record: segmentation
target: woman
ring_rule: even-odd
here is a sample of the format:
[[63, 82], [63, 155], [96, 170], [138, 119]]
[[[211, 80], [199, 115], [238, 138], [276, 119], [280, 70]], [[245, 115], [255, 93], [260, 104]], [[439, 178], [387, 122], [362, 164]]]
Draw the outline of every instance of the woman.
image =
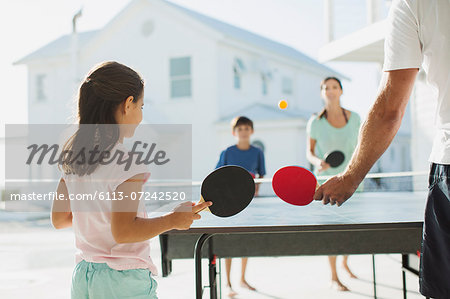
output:
[[[321, 95], [325, 103], [324, 109], [318, 114], [314, 114], [308, 122], [307, 129], [307, 158], [314, 167], [314, 171], [315, 175], [334, 175], [343, 171], [349, 162], [357, 143], [360, 124], [360, 116], [354, 112], [342, 108], [340, 104], [340, 98], [343, 93], [342, 85], [339, 79], [332, 77], [327, 77], [321, 83]], [[336, 269], [336, 256], [329, 256], [329, 260], [332, 274], [332, 286], [341, 291], [348, 291], [349, 289], [339, 281]], [[324, 161], [326, 154], [336, 150], [341, 151], [345, 157], [343, 163], [336, 167], [332, 167]], [[343, 267], [352, 278], [356, 278], [349, 268], [347, 262], [349, 256], [344, 256], [343, 261]]]

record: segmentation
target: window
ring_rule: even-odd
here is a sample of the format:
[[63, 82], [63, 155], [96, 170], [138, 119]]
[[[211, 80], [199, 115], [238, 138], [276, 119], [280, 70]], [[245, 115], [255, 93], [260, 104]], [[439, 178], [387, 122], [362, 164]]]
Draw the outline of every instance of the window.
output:
[[239, 73], [235, 67], [233, 68], [234, 76], [234, 88], [236, 89], [240, 89], [241, 87], [241, 77]]
[[147, 37], [148, 37], [153, 33], [155, 25], [154, 24], [153, 20], [147, 20], [142, 24], [141, 31], [142, 36]]
[[252, 144], [254, 146], [258, 148], [264, 153], [265, 149], [265, 147], [263, 142], [259, 140], [255, 140]]
[[287, 77], [283, 77], [282, 80], [282, 92], [285, 94], [292, 94], [292, 79]]
[[46, 100], [45, 89], [45, 81], [46, 75], [42, 74], [38, 74], [37, 76], [36, 74], [36, 100], [38, 101], [42, 101]]
[[268, 77], [264, 74], [261, 75], [262, 83], [262, 93], [263, 95], [267, 95], [268, 91]]
[[241, 87], [241, 78], [243, 71], [244, 73], [246, 69], [244, 64], [242, 60], [238, 58], [235, 58], [233, 66], [233, 80], [234, 88], [236, 89], [240, 89]]
[[408, 150], [406, 146], [402, 146], [401, 150], [402, 154], [402, 166], [401, 171], [407, 171], [409, 168], [409, 162], [408, 164], [409, 157]]
[[391, 162], [395, 162], [396, 155], [395, 154], [395, 149], [393, 146], [390, 151], [390, 158]]
[[174, 58], [170, 59], [170, 69], [171, 91], [171, 98], [187, 97], [191, 97], [192, 93], [191, 88], [191, 57], [183, 57], [181, 58]]

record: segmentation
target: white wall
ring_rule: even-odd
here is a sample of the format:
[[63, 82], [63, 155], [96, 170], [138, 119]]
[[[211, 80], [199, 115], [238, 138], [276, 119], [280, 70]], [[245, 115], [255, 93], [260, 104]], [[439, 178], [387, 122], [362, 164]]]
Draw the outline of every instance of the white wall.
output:
[[[308, 167], [306, 156], [306, 134], [305, 132], [306, 122], [300, 119], [289, 119], [291, 120], [273, 121], [254, 121], [254, 133], [251, 138], [251, 141], [259, 140], [264, 144], [265, 150], [265, 158], [267, 177], [272, 177], [275, 171], [281, 167], [289, 165], [296, 165]], [[232, 145], [236, 144], [236, 140], [232, 135], [230, 126], [222, 123], [216, 126], [219, 139], [218, 147], [217, 148], [215, 158], [210, 165], [213, 167], [217, 164], [221, 151]]]
[[[0, 192], [4, 189], [5, 185], [5, 139], [4, 137], [0, 137], [0, 179]], [[1, 201], [1, 197], [0, 199]]]
[[[231, 112], [240, 110], [254, 103], [263, 103], [276, 107], [279, 99], [287, 99], [290, 108], [312, 112], [319, 112], [323, 106], [323, 102], [320, 96], [320, 83], [328, 74], [317, 70], [313, 71], [294, 63], [289, 64], [275, 57], [265, 56], [264, 52], [257, 53], [235, 47], [226, 43], [220, 43], [218, 53], [219, 64], [218, 68], [219, 92], [219, 116], [229, 116]], [[265, 146], [265, 155], [267, 176], [271, 177], [278, 168], [288, 165], [297, 165], [309, 167], [309, 163], [306, 159], [306, 120], [297, 119], [295, 120], [288, 119], [275, 121], [254, 121], [255, 131], [251, 141], [260, 140]], [[236, 143], [229, 125], [221, 123], [217, 127], [219, 141], [215, 157], [210, 165], [214, 168], [219, 158], [220, 152], [229, 146]], [[245, 65], [246, 69], [241, 78], [241, 89], [234, 89], [234, 81], [233, 66], [235, 58], [241, 59]], [[269, 82], [268, 94], [263, 96], [262, 91], [261, 73], [258, 65], [264, 58], [267, 69], [272, 72], [272, 78]], [[282, 92], [282, 78], [285, 76], [292, 79], [292, 95], [287, 95]]]
[[[258, 49], [224, 40], [224, 36], [197, 22], [159, 1], [134, 1], [105, 27], [88, 45], [81, 49], [78, 58], [77, 75], [80, 81], [95, 64], [109, 60], [116, 60], [138, 70], [146, 81], [145, 95], [144, 120], [148, 123], [181, 123], [192, 124], [193, 132], [193, 179], [198, 180], [207, 175], [216, 164], [220, 150], [233, 143], [228, 126], [225, 133], [218, 134], [214, 124], [221, 118], [258, 101], [275, 106], [281, 98], [288, 100], [290, 107], [310, 111], [319, 111], [323, 105], [320, 96], [319, 83], [328, 74]], [[31, 79], [29, 84], [30, 96], [30, 123], [67, 123], [70, 116], [77, 112], [74, 103], [75, 92], [69, 55], [50, 62], [46, 60], [38, 64], [30, 64], [30, 78], [41, 72], [47, 74], [48, 101], [41, 103], [33, 103], [34, 86]], [[263, 140], [267, 150], [268, 171], [274, 171], [282, 165], [293, 164], [306, 165], [305, 148], [305, 124], [301, 122], [285, 121], [275, 122], [257, 123], [254, 137]], [[191, 56], [192, 97], [171, 99], [170, 95], [169, 58]], [[242, 79], [242, 90], [234, 90], [232, 65], [236, 56], [246, 63], [247, 70]], [[267, 96], [262, 94], [261, 74], [258, 65], [262, 60], [272, 73]], [[293, 93], [290, 97], [282, 93], [281, 81], [283, 76], [291, 77], [293, 82]], [[148, 35], [143, 35], [143, 25], [153, 21], [153, 32]]]
[[[252, 51], [237, 48], [229, 44], [224, 43], [220, 43], [218, 53], [219, 64], [218, 68], [219, 92], [219, 115], [226, 116], [228, 111], [237, 111], [255, 102], [260, 102], [271, 105], [276, 106], [279, 100], [284, 99], [288, 101], [290, 107], [302, 110], [311, 111], [319, 111], [322, 107], [322, 102], [320, 99], [320, 83], [322, 79], [329, 75], [320, 71], [311, 72], [307, 67], [303, 68], [297, 63], [290, 61], [290, 63], [281, 58], [277, 58], [262, 51]], [[234, 89], [234, 81], [233, 66], [235, 58], [241, 59], [246, 66], [246, 70], [241, 77], [241, 89]], [[267, 95], [262, 94], [261, 63], [272, 73], [272, 79], [268, 81], [268, 91]], [[287, 95], [282, 92], [282, 78], [285, 76], [292, 79], [292, 95]]]
[[[149, 123], [179, 123], [193, 124], [193, 177], [199, 179], [211, 170], [202, 161], [204, 156], [212, 156], [210, 143], [214, 143], [215, 135], [210, 125], [217, 119], [216, 111], [217, 95], [216, 43], [209, 33], [188, 20], [172, 15], [172, 10], [167, 10], [157, 2], [137, 2], [134, 7], [130, 7], [108, 26], [106, 30], [91, 44], [82, 50], [79, 56], [78, 75], [81, 80], [96, 63], [114, 59], [139, 71], [146, 81], [144, 115], [144, 120]], [[48, 74], [48, 101], [34, 104], [33, 94], [35, 93], [33, 83], [29, 83], [30, 97], [30, 123], [67, 123], [67, 117], [74, 112], [66, 107], [71, 98], [73, 98], [70, 85], [70, 64], [59, 63], [44, 67], [30, 66], [30, 76], [42, 72]], [[191, 56], [192, 97], [170, 99], [170, 58]], [[149, 36], [143, 36], [142, 25], [150, 20], [154, 22], [154, 32]], [[67, 56], [64, 61], [70, 61]]]
[[409, 135], [398, 134], [393, 141], [389, 147], [376, 164], [372, 169], [373, 172], [389, 172], [410, 171], [412, 170], [411, 159], [411, 144]]
[[[67, 59], [56, 59], [30, 64], [28, 67], [28, 112], [29, 117], [28, 122], [32, 124], [53, 123], [67, 123], [69, 118], [74, 115], [73, 105], [76, 94], [70, 79], [70, 66]], [[36, 82], [36, 77], [41, 74], [45, 75], [45, 84], [44, 84], [46, 99], [42, 101], [38, 101], [37, 97]]]
[[324, 73], [312, 73], [305, 71], [301, 70], [296, 72], [296, 78], [294, 82], [297, 100], [296, 99], [296, 104], [299, 109], [308, 111], [317, 112], [321, 111], [323, 107], [324, 103], [320, 95], [320, 84], [322, 80], [332, 74]]
[[[218, 47], [218, 80], [219, 84], [218, 95], [218, 111], [220, 116], [227, 116], [227, 114], [243, 109], [251, 104], [262, 100], [262, 86], [260, 74], [257, 70], [256, 67], [258, 57], [253, 53], [224, 44], [220, 43]], [[241, 89], [234, 89], [234, 81], [233, 66], [236, 58], [241, 59], [246, 69], [246, 70], [241, 76]]]

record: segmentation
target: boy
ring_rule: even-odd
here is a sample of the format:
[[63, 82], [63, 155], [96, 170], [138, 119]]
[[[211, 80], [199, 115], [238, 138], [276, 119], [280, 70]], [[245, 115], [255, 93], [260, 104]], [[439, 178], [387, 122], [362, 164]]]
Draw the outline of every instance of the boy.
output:
[[[217, 168], [227, 165], [236, 165], [244, 168], [251, 173], [254, 179], [258, 173], [259, 178], [261, 178], [266, 174], [265, 167], [264, 154], [259, 148], [255, 147], [250, 144], [250, 138], [254, 131], [253, 127], [253, 123], [249, 118], [242, 116], [238, 116], [232, 120], [231, 124], [232, 128], [232, 133], [237, 139], [237, 144], [229, 147], [221, 153], [219, 161], [216, 167]], [[227, 286], [229, 290], [229, 297], [235, 297], [237, 294], [232, 288], [230, 279], [231, 259], [225, 259], [227, 279]], [[241, 286], [254, 291], [256, 289], [248, 284], [245, 278], [245, 273], [248, 258], [242, 258], [241, 282]], [[255, 196], [259, 195], [258, 194], [259, 187], [257, 183], [255, 191]]]

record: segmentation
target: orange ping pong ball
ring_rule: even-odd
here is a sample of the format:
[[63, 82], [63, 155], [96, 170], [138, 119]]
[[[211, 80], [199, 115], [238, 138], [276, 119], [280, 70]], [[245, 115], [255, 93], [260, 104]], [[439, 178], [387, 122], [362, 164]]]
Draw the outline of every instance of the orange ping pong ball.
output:
[[288, 105], [287, 101], [283, 100], [280, 100], [278, 103], [278, 107], [281, 109], [286, 109]]

